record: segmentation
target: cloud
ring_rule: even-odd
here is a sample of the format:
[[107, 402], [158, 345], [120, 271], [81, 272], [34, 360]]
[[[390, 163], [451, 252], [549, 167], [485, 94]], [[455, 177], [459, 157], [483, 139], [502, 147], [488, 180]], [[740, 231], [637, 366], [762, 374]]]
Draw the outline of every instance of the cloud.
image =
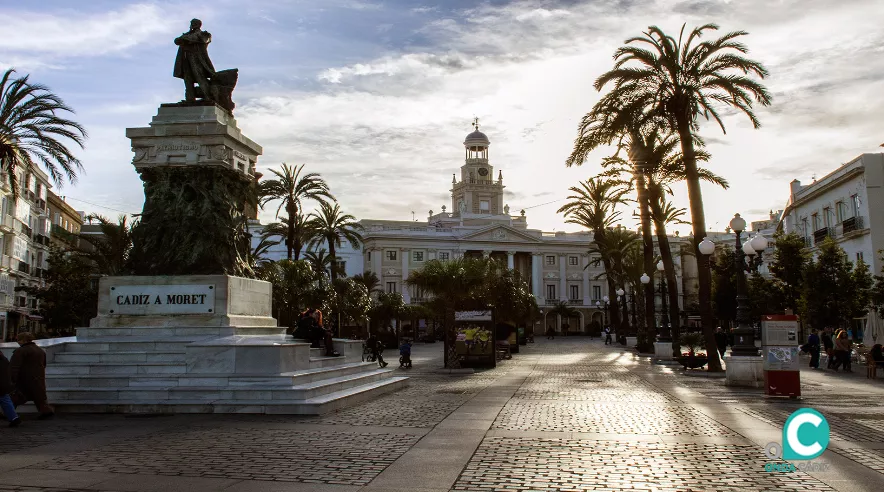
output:
[[50, 14], [23, 10], [0, 10], [0, 15], [4, 20], [4, 31], [16, 34], [0, 36], [0, 49], [24, 53], [59, 56], [97, 56], [123, 52], [133, 47], [160, 37], [165, 41], [164, 34], [176, 30], [177, 23], [170, 22], [170, 14], [154, 4], [133, 4], [114, 11], [98, 14], [85, 14], [74, 11], [68, 11]]

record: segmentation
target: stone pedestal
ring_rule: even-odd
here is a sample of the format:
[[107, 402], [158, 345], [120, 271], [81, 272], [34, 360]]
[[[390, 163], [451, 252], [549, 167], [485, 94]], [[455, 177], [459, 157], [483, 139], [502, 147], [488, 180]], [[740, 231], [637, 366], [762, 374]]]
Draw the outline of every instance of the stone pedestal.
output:
[[655, 358], [661, 360], [673, 360], [672, 342], [654, 342]]
[[632, 348], [634, 348], [637, 344], [637, 337], [626, 336], [626, 343], [627, 347]]
[[764, 386], [763, 364], [764, 360], [763, 357], [741, 356], [728, 356], [724, 358], [726, 366], [726, 385], [731, 386], [739, 386], [760, 388]]

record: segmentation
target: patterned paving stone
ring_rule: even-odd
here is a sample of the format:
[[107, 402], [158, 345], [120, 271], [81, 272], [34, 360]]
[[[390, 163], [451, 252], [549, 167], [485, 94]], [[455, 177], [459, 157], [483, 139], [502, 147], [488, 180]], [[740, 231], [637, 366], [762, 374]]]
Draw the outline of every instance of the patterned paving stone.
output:
[[636, 375], [596, 371], [590, 372], [582, 371], [575, 377], [555, 377], [537, 376], [528, 378], [513, 397], [527, 399], [562, 400], [584, 400], [612, 402], [634, 402], [679, 403], [678, 399], [656, 388], [644, 379]]
[[884, 475], [884, 450], [875, 450], [859, 448], [853, 448], [841, 449], [829, 448], [829, 450], [837, 453], [860, 464], [878, 472]]
[[[19, 452], [26, 449], [45, 445], [94, 434], [112, 429], [114, 426], [107, 423], [86, 422], [82, 419], [73, 418], [59, 419], [49, 421], [40, 421], [26, 417], [22, 425], [14, 429], [7, 428], [4, 419], [0, 433], [0, 455], [12, 452]], [[121, 419], [117, 419], [116, 424], [125, 425]]]
[[397, 434], [371, 434], [262, 429], [227, 428], [179, 430], [153, 434], [107, 445], [44, 462], [34, 467], [40, 469], [223, 478], [364, 485], [386, 468], [416, 442], [420, 437]]
[[503, 408], [492, 428], [508, 430], [605, 433], [739, 437], [735, 432], [711, 419], [699, 411], [689, 407], [650, 403], [640, 405], [579, 402], [540, 402], [512, 400]]
[[[822, 412], [829, 424], [831, 432], [830, 438], [835, 441], [856, 442], [884, 442], [884, 428], [881, 421], [874, 419], [860, 419], [843, 417], [844, 414], [834, 414]], [[740, 411], [781, 428], [790, 414], [800, 407], [776, 407], [769, 405], [754, 405], [750, 407], [737, 407]]]
[[506, 438], [492, 437], [484, 440], [455, 484], [452, 490], [521, 490], [544, 491], [615, 490], [742, 491], [746, 490], [829, 491], [834, 489], [806, 474], [764, 472], [764, 464], [768, 461], [757, 446], [736, 445], [682, 444], [551, 439]]

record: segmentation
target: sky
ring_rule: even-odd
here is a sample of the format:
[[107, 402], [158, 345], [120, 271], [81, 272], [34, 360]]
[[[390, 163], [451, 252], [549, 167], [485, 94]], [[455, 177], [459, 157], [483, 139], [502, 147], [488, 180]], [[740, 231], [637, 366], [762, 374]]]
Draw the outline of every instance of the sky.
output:
[[[450, 205], [450, 179], [463, 163], [463, 140], [475, 116], [491, 141], [490, 164], [503, 172], [507, 202], [513, 212], [526, 208], [531, 229], [579, 231], [556, 212], [572, 186], [600, 172], [600, 161], [611, 149], [597, 149], [582, 167], [565, 168], [580, 119], [600, 97], [592, 82], [612, 67], [614, 50], [653, 24], [676, 36], [682, 25], [720, 24], [720, 33], [744, 29], [750, 57], [763, 63], [771, 73], [764, 81], [773, 96], [773, 105], [756, 111], [763, 127], [756, 130], [741, 114], [725, 112], [726, 135], [716, 125], [703, 123], [700, 132], [712, 157], [707, 166], [730, 182], [730, 190], [703, 185], [707, 228], [722, 231], [736, 211], [749, 220], [766, 219], [769, 209], [783, 209], [793, 178], [808, 183], [864, 152], [882, 152], [884, 103], [884, 3], [879, 0], [533, 0], [515, 1], [235, 0], [137, 1], [112, 0], [0, 0], [0, 71], [12, 66], [62, 97], [90, 133], [85, 149], [76, 151], [86, 170], [77, 183], [54, 189], [77, 209], [112, 216], [140, 212], [144, 197], [124, 128], [146, 126], [161, 103], [183, 99], [183, 81], [171, 77], [176, 51], [173, 41], [195, 16], [214, 37], [208, 51], [216, 69], [239, 68], [239, 82], [233, 94], [236, 120], [244, 134], [264, 147], [257, 168], [265, 174], [285, 161], [322, 174], [344, 209], [358, 218], [413, 220]], [[689, 206], [684, 184], [673, 187], [676, 206]], [[276, 207], [268, 207], [260, 219], [270, 222]], [[625, 225], [635, 227], [631, 212], [624, 210]]]

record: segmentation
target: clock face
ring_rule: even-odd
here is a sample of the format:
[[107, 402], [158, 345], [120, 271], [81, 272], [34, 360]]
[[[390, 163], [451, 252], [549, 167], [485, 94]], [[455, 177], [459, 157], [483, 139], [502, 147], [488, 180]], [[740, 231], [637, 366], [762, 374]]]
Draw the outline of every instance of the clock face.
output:
[[479, 168], [478, 170], [478, 174], [481, 176], [487, 176], [488, 174], [488, 169], [484, 168]]

